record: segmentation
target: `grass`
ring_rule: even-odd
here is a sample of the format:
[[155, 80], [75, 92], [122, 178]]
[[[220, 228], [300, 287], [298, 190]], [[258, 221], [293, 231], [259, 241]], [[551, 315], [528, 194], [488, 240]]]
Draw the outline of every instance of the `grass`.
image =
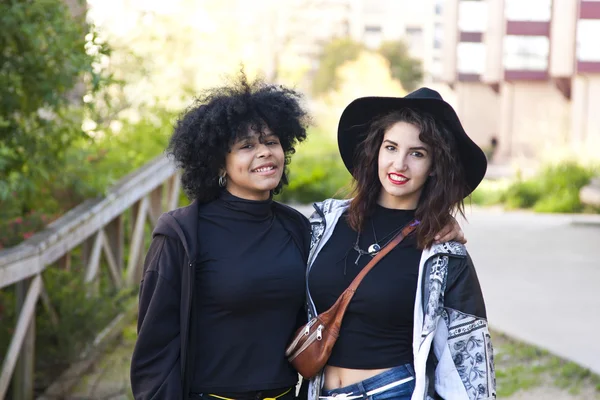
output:
[[522, 343], [496, 332], [491, 335], [494, 341], [497, 388], [499, 398], [507, 397], [521, 390], [526, 391], [541, 386], [553, 385], [561, 390], [565, 390], [572, 394], [578, 394], [583, 387], [592, 388], [596, 395], [600, 398], [600, 376], [572, 362], [562, 359], [534, 346]]

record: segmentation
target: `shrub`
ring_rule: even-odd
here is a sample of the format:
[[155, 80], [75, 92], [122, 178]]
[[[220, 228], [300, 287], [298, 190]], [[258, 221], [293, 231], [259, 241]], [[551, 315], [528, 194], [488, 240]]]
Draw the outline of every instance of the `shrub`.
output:
[[[505, 193], [510, 184], [510, 182], [506, 180], [490, 180], [484, 179], [481, 183], [471, 195], [470, 198], [470, 203], [473, 204], [483, 206], [488, 206], [502, 203], [505, 199]], [[467, 199], [464, 204], [470, 204]]]
[[[18, 199], [14, 203], [18, 206], [0, 207], [0, 249], [17, 244], [45, 227], [49, 222], [87, 198], [101, 195], [115, 182], [160, 154], [164, 149], [172, 128], [170, 113], [157, 111], [137, 122], [124, 123], [119, 133], [107, 135], [96, 141], [82, 140], [74, 144], [66, 153], [69, 162], [56, 174], [57, 178], [48, 184], [36, 186], [36, 195], [31, 205], [37, 209], [21, 215]], [[43, 388], [49, 384], [70, 364], [76, 360], [100, 331], [122, 310], [124, 302], [134, 298], [135, 287], [118, 291], [109, 284], [107, 274], [102, 274], [99, 284], [92, 287], [83, 282], [84, 273], [81, 267], [84, 263], [78, 255], [80, 248], [72, 253], [72, 271], [50, 267], [43, 273], [44, 285], [59, 318], [59, 325], [55, 326], [44, 307], [38, 306], [36, 312], [36, 387]], [[15, 326], [15, 300], [14, 286], [0, 289], [0, 354], [5, 354]], [[127, 212], [125, 218], [125, 229], [129, 226]], [[150, 241], [149, 231], [145, 238]], [[12, 204], [10, 200], [3, 205]], [[107, 266], [101, 266], [103, 272]]]
[[18, 217], [8, 220], [0, 220], [0, 250], [6, 247], [14, 246], [20, 242], [29, 238], [36, 232], [44, 228], [46, 224], [47, 224], [57, 217], [55, 215], [51, 215], [34, 210], [22, 217]]
[[529, 208], [533, 207], [543, 194], [543, 190], [539, 182], [535, 180], [521, 181], [516, 182], [508, 188], [504, 196], [504, 202], [506, 207], [511, 209], [520, 208]]
[[589, 183], [591, 177], [599, 171], [596, 167], [591, 166], [585, 167], [572, 162], [565, 162], [545, 167], [533, 177], [525, 180], [519, 174], [514, 182], [506, 180], [491, 181], [485, 179], [471, 195], [471, 202], [477, 205], [486, 206], [496, 204], [502, 204], [508, 209], [515, 209], [519, 208], [532, 209], [537, 212], [556, 213], [594, 212], [600, 211], [584, 207], [579, 200], [579, 193], [582, 187]]
[[289, 183], [277, 198], [277, 200], [285, 202], [310, 203], [332, 197], [342, 198], [348, 193], [347, 189], [351, 181], [351, 176], [344, 166], [334, 141], [324, 134], [316, 130], [312, 130], [308, 136], [308, 140], [297, 148], [297, 154], [293, 156], [290, 166]]
[[549, 167], [544, 170], [542, 174], [543, 196], [535, 205], [534, 210], [540, 212], [580, 212], [584, 209], [579, 197], [579, 193], [582, 187], [588, 184], [593, 175], [593, 169], [580, 166], [574, 163], [565, 163], [553, 167]]
[[108, 46], [97, 43], [96, 32], [85, 23], [85, 15], [73, 16], [63, 0], [30, 1], [8, 0], [0, 3], [0, 91], [0, 185], [0, 209], [17, 208], [20, 216], [34, 208], [30, 203], [40, 195], [38, 188], [51, 184], [65, 164], [65, 154], [74, 142], [85, 136], [81, 128], [85, 107], [80, 100], [86, 92], [94, 93], [104, 85], [108, 79], [96, 72], [94, 64], [109, 52]]
[[310, 203], [333, 197], [340, 198], [344, 197], [347, 193], [345, 189], [350, 181], [350, 175], [342, 166], [340, 167], [339, 155], [334, 153], [305, 156], [297, 160], [290, 174], [290, 183], [281, 196], [283, 201], [292, 201], [302, 203]]
[[102, 195], [121, 178], [161, 154], [166, 146], [172, 127], [173, 114], [158, 110], [136, 122], [124, 122], [118, 133], [110, 133], [95, 141], [81, 139], [65, 152], [66, 163], [54, 173], [55, 177], [51, 182], [35, 181], [34, 195], [27, 203], [32, 212], [22, 213], [20, 194], [16, 192], [2, 203], [0, 209], [0, 248], [16, 245], [36, 232], [44, 228], [46, 224], [87, 199]]
[[[123, 307], [124, 303], [135, 297], [136, 288], [118, 290], [109, 284], [106, 274], [101, 276], [99, 285], [94, 289], [83, 281], [84, 272], [76, 268], [70, 271], [50, 267], [43, 274], [44, 284], [50, 298], [50, 302], [59, 318], [58, 326], [52, 323], [47, 310], [40, 305], [36, 310], [36, 351], [35, 355], [36, 387], [43, 388], [50, 384], [68, 365], [77, 360], [82, 353], [95, 337], [118, 313]], [[15, 301], [14, 286], [0, 290], [0, 354], [5, 354], [15, 326]], [[74, 254], [73, 265], [82, 265], [81, 260]]]
[[519, 180], [509, 187], [505, 195], [505, 203], [508, 208], [532, 208], [538, 212], [572, 213], [583, 211], [583, 206], [579, 199], [579, 193], [582, 187], [588, 184], [595, 170], [590, 167], [584, 167], [572, 162], [566, 162], [556, 165], [544, 167], [535, 177], [525, 181]]
[[134, 171], [162, 153], [166, 147], [173, 127], [174, 114], [160, 109], [153, 109], [136, 122], [122, 121], [120, 129], [116, 132], [110, 132], [90, 146], [82, 149], [88, 165], [86, 169], [79, 172], [78, 191], [102, 193], [108, 188], [129, 173]]
[[38, 350], [36, 356], [36, 371], [42, 387], [51, 383], [56, 373], [79, 358], [82, 353], [96, 336], [123, 308], [125, 302], [134, 298], [135, 287], [121, 290], [116, 289], [110, 284], [107, 274], [102, 274], [98, 288], [92, 288], [92, 284], [87, 284], [83, 281], [84, 271], [68, 271], [55, 268], [48, 268], [44, 274], [44, 282], [52, 304], [59, 318], [59, 324], [54, 327], [47, 315], [47, 311], [42, 307], [37, 307], [36, 325], [36, 340]]
[[378, 51], [389, 61], [391, 73], [393, 78], [401, 82], [403, 88], [408, 91], [414, 91], [423, 80], [423, 69], [421, 61], [411, 56], [407, 44], [402, 40], [383, 42]]
[[312, 81], [312, 94], [316, 96], [323, 94], [332, 89], [336, 89], [338, 84], [336, 77], [336, 69], [347, 61], [351, 61], [356, 59], [361, 51], [364, 47], [362, 44], [347, 38], [335, 38], [325, 44], [319, 56], [319, 66]]

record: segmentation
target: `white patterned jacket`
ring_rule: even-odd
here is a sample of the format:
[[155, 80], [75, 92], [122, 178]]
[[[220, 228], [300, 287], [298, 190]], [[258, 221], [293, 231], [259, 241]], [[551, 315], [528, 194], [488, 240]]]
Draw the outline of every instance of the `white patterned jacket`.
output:
[[[483, 298], [474, 267], [464, 245], [454, 242], [449, 242], [426, 249], [422, 252], [414, 311], [413, 351], [414, 355], [415, 390], [411, 400], [426, 400], [433, 399], [456, 400], [495, 399], [496, 395], [493, 355]], [[312, 239], [307, 271], [307, 279], [315, 259], [330, 237], [339, 219], [350, 204], [350, 200], [329, 199], [313, 205], [316, 211], [311, 217]], [[323, 382], [323, 373], [310, 381], [308, 400], [318, 400]], [[309, 320], [318, 313], [307, 286], [307, 307]]]

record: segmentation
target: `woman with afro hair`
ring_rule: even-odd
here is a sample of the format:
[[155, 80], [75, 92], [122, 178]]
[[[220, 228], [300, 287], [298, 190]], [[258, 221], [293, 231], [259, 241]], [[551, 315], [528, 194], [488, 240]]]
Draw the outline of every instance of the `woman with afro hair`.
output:
[[271, 199], [288, 181], [286, 169], [295, 145], [305, 139], [308, 117], [300, 102], [300, 95], [293, 90], [256, 81], [249, 83], [242, 71], [238, 80], [231, 84], [211, 89], [198, 99], [178, 120], [168, 148], [168, 153], [182, 171], [182, 185], [192, 203], [188, 206], [163, 214], [158, 221], [145, 262], [139, 300], [138, 336], [131, 362], [131, 383], [135, 399], [296, 399], [297, 374], [285, 358], [285, 349], [295, 330], [305, 322], [305, 274], [310, 244], [310, 226], [307, 219], [297, 211]]
[[308, 116], [300, 104], [300, 94], [283, 87], [248, 81], [243, 73], [234, 83], [206, 91], [178, 120], [167, 151], [182, 171], [182, 185], [188, 197], [194, 201], [190, 205], [162, 215], [153, 233], [153, 239], [146, 258], [141, 286], [137, 341], [132, 358], [131, 379], [135, 399], [230, 398], [234, 399], [277, 398], [282, 400], [294, 398], [298, 375], [284, 358], [284, 349], [291, 335], [304, 316], [305, 270], [310, 238], [308, 220], [297, 211], [273, 201], [272, 195], [278, 193], [287, 181], [286, 167], [297, 143], [305, 140]]

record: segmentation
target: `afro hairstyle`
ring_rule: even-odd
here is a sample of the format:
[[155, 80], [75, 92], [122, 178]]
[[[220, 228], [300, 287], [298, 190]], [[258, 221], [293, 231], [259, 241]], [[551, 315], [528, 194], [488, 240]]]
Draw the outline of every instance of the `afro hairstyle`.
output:
[[[182, 170], [181, 182], [184, 190], [189, 199], [205, 203], [217, 198], [221, 189], [218, 185], [218, 174], [225, 166], [226, 155], [237, 138], [247, 134], [250, 128], [262, 133], [267, 126], [279, 139], [285, 155], [285, 165], [289, 164], [291, 155], [295, 152], [294, 146], [306, 138], [306, 130], [309, 120], [308, 114], [300, 104], [301, 96], [298, 92], [285, 87], [267, 84], [259, 79], [249, 82], [242, 70], [238, 77], [228, 84], [204, 91], [182, 115], [178, 118], [167, 149], [167, 155], [175, 161], [176, 166]], [[286, 166], [280, 182], [272, 193], [277, 194], [288, 181]]]

